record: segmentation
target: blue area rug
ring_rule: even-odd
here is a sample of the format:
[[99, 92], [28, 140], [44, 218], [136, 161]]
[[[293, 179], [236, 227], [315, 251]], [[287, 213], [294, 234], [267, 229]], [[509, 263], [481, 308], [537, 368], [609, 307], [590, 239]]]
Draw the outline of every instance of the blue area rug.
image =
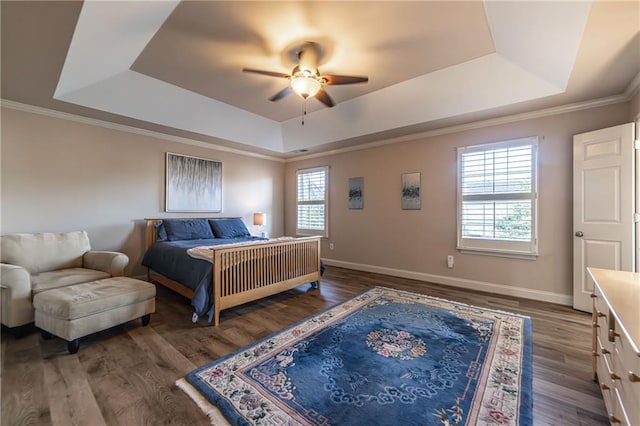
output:
[[213, 416], [210, 406], [215, 406], [232, 425], [530, 425], [532, 421], [532, 367], [531, 322], [527, 317], [475, 307], [398, 290], [376, 287], [337, 306], [307, 319], [188, 374], [177, 384], [192, 397], [204, 411]]

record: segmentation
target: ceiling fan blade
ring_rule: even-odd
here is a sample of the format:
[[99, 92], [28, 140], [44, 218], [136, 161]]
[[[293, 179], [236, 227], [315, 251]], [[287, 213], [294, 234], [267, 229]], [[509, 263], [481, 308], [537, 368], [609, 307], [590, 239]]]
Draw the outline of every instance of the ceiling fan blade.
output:
[[356, 76], [332, 75], [323, 75], [322, 78], [326, 79], [326, 85], [340, 85], [360, 83], [364, 83], [368, 82], [368, 77]]
[[288, 86], [270, 98], [268, 99], [273, 102], [274, 102], [279, 100], [287, 96], [292, 93], [292, 90], [290, 86]]
[[329, 107], [333, 107], [335, 104], [331, 97], [328, 94], [325, 90], [321, 88], [314, 97], [324, 104]]
[[243, 68], [242, 70], [243, 72], [254, 73], [269, 76], [283, 78], [288, 78], [291, 77], [287, 74], [276, 72], [267, 71], [248, 68]]

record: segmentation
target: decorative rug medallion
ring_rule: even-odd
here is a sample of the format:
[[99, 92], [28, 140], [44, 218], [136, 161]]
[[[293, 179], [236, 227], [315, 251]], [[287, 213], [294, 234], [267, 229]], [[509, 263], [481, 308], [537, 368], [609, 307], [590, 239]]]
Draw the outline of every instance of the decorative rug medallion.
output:
[[376, 287], [358, 296], [194, 371], [176, 383], [211, 417], [213, 424], [220, 424], [220, 412], [229, 424], [252, 425], [530, 425], [532, 408], [531, 323], [527, 317], [475, 307], [398, 290]]
[[392, 330], [388, 329], [383, 329], [370, 332], [367, 338], [366, 344], [378, 354], [387, 357], [392, 357], [407, 360], [423, 355], [426, 351], [426, 345], [421, 339], [416, 337], [405, 331]]

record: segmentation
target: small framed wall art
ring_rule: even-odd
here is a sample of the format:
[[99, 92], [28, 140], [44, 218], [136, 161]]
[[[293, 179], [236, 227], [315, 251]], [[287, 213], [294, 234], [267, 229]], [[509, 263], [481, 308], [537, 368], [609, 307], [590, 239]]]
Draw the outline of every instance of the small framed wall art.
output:
[[363, 209], [363, 187], [364, 177], [354, 177], [349, 179], [349, 184], [348, 191], [349, 189], [348, 204], [348, 209]]
[[402, 210], [421, 210], [421, 174], [417, 172], [415, 173], [406, 173], [402, 174]]

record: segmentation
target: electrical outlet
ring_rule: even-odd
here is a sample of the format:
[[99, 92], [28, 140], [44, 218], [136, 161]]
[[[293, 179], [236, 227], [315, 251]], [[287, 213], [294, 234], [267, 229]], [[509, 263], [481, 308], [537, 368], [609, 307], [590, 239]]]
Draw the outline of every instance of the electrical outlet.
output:
[[329, 248], [330, 250], [334, 250], [334, 243], [329, 243]]
[[448, 255], [450, 256], [447, 256], [447, 267], [451, 269], [453, 268], [454, 264], [454, 257], [452, 255]]

